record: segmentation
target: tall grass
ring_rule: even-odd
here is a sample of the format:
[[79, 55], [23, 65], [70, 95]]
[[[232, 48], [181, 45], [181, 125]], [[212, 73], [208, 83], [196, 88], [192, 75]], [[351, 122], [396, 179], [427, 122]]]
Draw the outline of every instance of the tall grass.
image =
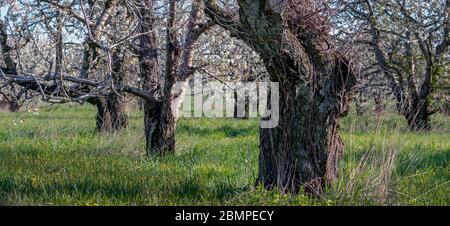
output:
[[181, 119], [177, 132], [177, 153], [172, 156], [150, 159], [145, 157], [142, 113], [137, 112], [130, 115], [130, 126], [117, 134], [98, 134], [95, 130], [95, 108], [70, 105], [61, 107], [51, 107], [40, 109], [39, 113], [23, 112], [16, 114], [0, 114], [0, 184], [0, 204], [7, 205], [450, 205], [450, 124], [448, 119], [436, 114], [432, 122], [435, 127], [431, 132], [410, 133], [402, 117], [392, 114], [386, 114], [379, 118], [369, 115], [360, 117], [352, 114], [344, 119], [342, 136], [346, 145], [344, 158], [340, 163], [340, 176], [338, 182], [328, 189], [321, 199], [312, 199], [303, 195], [283, 195], [276, 191], [267, 191], [254, 185], [257, 174], [258, 154], [258, 120], [208, 119]]

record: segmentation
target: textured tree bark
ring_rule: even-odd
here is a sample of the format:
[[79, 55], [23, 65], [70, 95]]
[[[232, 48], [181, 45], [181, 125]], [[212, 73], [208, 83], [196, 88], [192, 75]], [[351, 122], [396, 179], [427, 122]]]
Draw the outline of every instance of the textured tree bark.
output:
[[109, 94], [108, 96], [89, 99], [88, 102], [92, 104], [97, 107], [96, 123], [96, 127], [97, 131], [110, 133], [117, 132], [124, 128], [126, 128], [128, 124], [128, 120], [125, 111], [122, 99], [117, 95], [119, 94]]
[[125, 107], [121, 96], [120, 98], [119, 95], [114, 93], [108, 96], [106, 102], [108, 111], [110, 114], [112, 127], [110, 128], [114, 131], [118, 131], [128, 126], [128, 118], [125, 111]]
[[14, 112], [19, 112], [21, 106], [20, 105], [18, 102], [18, 101], [15, 100], [11, 102], [10, 105], [10, 112], [16, 113]]
[[2, 57], [6, 65], [6, 68], [0, 68], [4, 73], [15, 74], [16, 74], [16, 64], [12, 58], [11, 55], [12, 49], [8, 44], [8, 37], [6, 32], [6, 28], [4, 24], [3, 20], [0, 20], [0, 45], [2, 53]]
[[17, 101], [5, 100], [0, 100], [0, 112], [18, 112], [20, 110], [20, 106], [18, 102]]
[[[157, 56], [156, 34], [153, 30], [154, 22], [154, 16], [150, 9], [140, 13], [143, 15], [141, 27], [141, 33], [148, 33], [140, 37], [141, 45], [140, 61], [141, 63], [141, 71], [144, 83], [144, 88], [149, 91], [160, 94], [162, 102], [156, 104], [152, 102], [146, 101], [144, 108], [145, 121], [146, 145], [148, 156], [163, 155], [175, 152], [175, 138], [176, 124], [179, 114], [179, 108], [182, 103], [188, 81], [192, 74], [192, 68], [194, 44], [202, 33], [209, 29], [209, 25], [201, 23], [201, 18], [203, 6], [201, 0], [196, 0], [192, 1], [192, 6], [186, 32], [182, 48], [178, 39], [178, 32], [176, 24], [177, 4], [175, 0], [169, 1], [169, 15], [167, 23], [166, 46], [164, 85], [160, 86], [161, 81]], [[147, 1], [147, 9], [152, 8], [153, 1]], [[176, 86], [176, 82], [180, 82], [181, 87]]]
[[[239, 21], [233, 20], [233, 15], [220, 9], [216, 0], [206, 0], [206, 14], [233, 35], [243, 40], [257, 52], [263, 60], [272, 82], [278, 82], [280, 90], [279, 97], [279, 124], [273, 128], [260, 128], [260, 150], [258, 183], [268, 188], [278, 187], [282, 192], [290, 192], [295, 193], [304, 188], [309, 194], [320, 195], [328, 182], [334, 181], [337, 177], [337, 162], [342, 153], [344, 146], [339, 134], [339, 120], [347, 113], [348, 107], [353, 88], [356, 84], [356, 79], [350, 68], [347, 60], [331, 53], [320, 49], [321, 44], [327, 44], [324, 37], [317, 38], [315, 32], [310, 32], [298, 26], [298, 21], [285, 21], [279, 14], [266, 11], [265, 1], [247, 0], [239, 1]], [[326, 31], [322, 35], [327, 36]]]
[[97, 98], [94, 100], [90, 101], [90, 103], [94, 104], [97, 108], [96, 123], [96, 127], [97, 131], [102, 132], [108, 132], [113, 130], [112, 127], [111, 115], [107, 108], [105, 99], [103, 98]]
[[149, 156], [164, 155], [174, 153], [175, 149], [175, 137], [176, 123], [174, 115], [171, 109], [169, 101], [165, 101], [158, 106], [151, 108], [144, 108], [145, 121], [147, 145], [147, 151]]
[[[123, 100], [123, 96], [117, 92], [111, 91], [107, 96], [103, 97], [94, 98], [88, 101], [97, 107], [96, 127], [98, 131], [103, 132], [116, 132], [122, 129], [127, 127], [128, 123], [128, 119], [126, 114], [125, 107]], [[119, 49], [118, 49], [113, 52], [112, 57], [112, 65], [111, 78], [114, 86], [116, 87], [122, 83], [124, 78], [123, 64], [124, 58]]]
[[422, 131], [429, 130], [430, 128], [430, 114], [428, 109], [429, 103], [428, 99], [423, 99], [418, 97], [416, 98], [412, 98], [412, 99], [407, 106], [408, 107], [404, 110], [403, 114], [407, 120], [409, 126], [412, 131]]
[[[344, 144], [339, 135], [340, 119], [346, 115], [351, 94], [349, 92], [356, 82], [353, 75], [333, 72], [335, 81], [329, 81], [322, 90], [325, 94], [313, 90], [301, 82], [285, 82], [280, 88], [279, 102], [280, 116], [279, 125], [274, 128], [260, 128], [260, 150], [258, 183], [262, 184], [267, 188], [278, 187], [283, 192], [290, 192], [297, 193], [302, 188], [309, 194], [319, 196], [325, 187], [337, 179], [337, 165], [344, 149]], [[337, 94], [340, 90], [345, 90], [341, 95]], [[279, 68], [275, 71], [287, 71]], [[343, 84], [338, 83], [342, 78]], [[328, 84], [332, 89], [327, 89]]]
[[172, 110], [172, 101], [174, 98], [172, 91], [173, 86], [175, 85], [177, 72], [177, 66], [179, 61], [180, 51], [178, 44], [178, 37], [175, 28], [177, 8], [176, 1], [172, 0], [169, 3], [169, 15], [167, 23], [168, 23], [166, 38], [166, 49], [164, 83], [164, 86], [160, 89], [164, 100], [156, 108], [152, 113], [146, 120], [149, 120], [148, 126], [149, 124], [148, 132], [146, 128], [147, 140], [147, 148], [150, 155], [163, 155], [175, 152], [175, 132], [176, 126], [174, 114]]
[[[166, 86], [162, 90], [160, 82], [161, 80], [160, 68], [158, 60], [158, 49], [156, 37], [156, 32], [154, 28], [155, 24], [155, 19], [153, 9], [155, 3], [152, 0], [147, 2], [142, 2], [142, 10], [140, 13], [140, 32], [145, 35], [139, 36], [140, 42], [139, 58], [140, 64], [140, 71], [143, 89], [147, 92], [158, 97], [167, 93], [164, 92], [172, 87]], [[155, 103], [154, 101], [144, 100], [144, 123], [146, 143], [146, 151], [148, 156], [154, 156], [163, 155], [167, 153], [174, 152], [174, 143], [175, 122], [171, 107], [172, 100], [171, 95], [167, 95], [162, 102]], [[166, 85], [172, 80], [164, 82]], [[174, 73], [172, 71], [166, 73]]]
[[173, 104], [171, 99], [166, 99], [161, 102], [156, 104], [154, 102], [144, 101], [144, 121], [146, 140], [146, 148], [148, 156], [161, 156], [175, 152], [175, 144], [176, 118], [176, 114], [173, 110], [172, 105]]

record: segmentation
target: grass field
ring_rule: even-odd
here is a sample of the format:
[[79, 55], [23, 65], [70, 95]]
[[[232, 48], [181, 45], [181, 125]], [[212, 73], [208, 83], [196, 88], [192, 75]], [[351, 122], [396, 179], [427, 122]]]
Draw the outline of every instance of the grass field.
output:
[[319, 199], [311, 199], [303, 195], [282, 195], [275, 191], [266, 191], [254, 185], [258, 165], [258, 120], [208, 119], [183, 119], [179, 122], [177, 134], [177, 155], [150, 159], [145, 156], [141, 113], [130, 114], [131, 123], [128, 129], [117, 134], [102, 135], [95, 132], [95, 111], [92, 107], [62, 106], [40, 109], [39, 114], [28, 112], [13, 114], [0, 113], [0, 205], [450, 205], [450, 119], [437, 115], [432, 118], [433, 131], [415, 134], [409, 132], [402, 117], [392, 114], [386, 114], [379, 120], [370, 115], [359, 117], [352, 114], [345, 118], [342, 127], [342, 136], [346, 144], [345, 155], [340, 167], [340, 180]]

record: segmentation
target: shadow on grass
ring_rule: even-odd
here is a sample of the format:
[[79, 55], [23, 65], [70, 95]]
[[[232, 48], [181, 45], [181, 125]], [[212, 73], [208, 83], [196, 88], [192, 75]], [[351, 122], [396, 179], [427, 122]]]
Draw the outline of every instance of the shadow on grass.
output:
[[221, 201], [229, 200], [230, 199], [235, 196], [237, 196], [242, 193], [249, 191], [251, 188], [252, 187], [248, 185], [241, 187], [237, 187], [232, 185], [228, 183], [221, 182], [215, 186], [214, 193], [215, 198]]
[[203, 184], [195, 177], [189, 177], [179, 183], [179, 186], [172, 189], [170, 192], [174, 194], [177, 198], [184, 199], [188, 199], [197, 200], [204, 196], [210, 196], [220, 202], [223, 202], [230, 199], [235, 196], [236, 196], [251, 189], [249, 185], [241, 187], [233, 185], [229, 183], [223, 182], [216, 183], [213, 187], [205, 187], [205, 184]]
[[[397, 165], [397, 173], [401, 176], [408, 176], [417, 172], [423, 172], [429, 169], [445, 170], [450, 164], [450, 149], [442, 149], [440, 150], [436, 150], [432, 152], [427, 152], [424, 150], [419, 154], [413, 153], [409, 155], [401, 155], [399, 158], [399, 162]], [[444, 175], [444, 172], [441, 173]]]
[[252, 127], [254, 126], [241, 127], [237, 127], [230, 125], [227, 124], [217, 128], [211, 127], [203, 127], [197, 126], [194, 124], [182, 124], [178, 126], [178, 131], [180, 133], [185, 132], [189, 134], [193, 134], [197, 135], [204, 136], [210, 135], [216, 133], [223, 133], [225, 136], [230, 137], [249, 136], [253, 135], [258, 132], [257, 128]]
[[194, 135], [199, 135], [203, 136], [205, 135], [209, 135], [212, 133], [216, 132], [216, 129], [208, 127], [202, 127], [196, 126], [192, 124], [178, 124], [177, 132], [180, 133], [184, 133], [184, 132], [191, 135], [196, 134]]
[[[144, 192], [145, 188], [141, 185], [126, 186], [119, 182], [100, 183], [95, 181], [89, 180], [58, 183], [58, 182], [39, 184], [35, 184], [30, 180], [18, 181], [11, 177], [4, 178], [0, 178], [0, 193], [4, 195], [4, 197], [11, 196], [17, 196], [18, 193], [22, 197], [26, 196], [52, 199], [54, 194], [65, 194], [75, 198], [76, 197], [91, 197], [96, 194], [110, 198], [133, 198]], [[0, 202], [5, 202], [4, 200], [0, 200]]]
[[179, 183], [179, 186], [172, 189], [172, 193], [176, 195], [178, 197], [186, 199], [197, 199], [201, 196], [202, 190], [199, 182], [198, 179], [197, 179], [193, 177], [189, 177]]
[[237, 128], [235, 128], [229, 125], [225, 125], [223, 126], [218, 130], [224, 132], [227, 137], [233, 137], [244, 136], [248, 136], [253, 134], [258, 131], [254, 129], [256, 128], [251, 127]]

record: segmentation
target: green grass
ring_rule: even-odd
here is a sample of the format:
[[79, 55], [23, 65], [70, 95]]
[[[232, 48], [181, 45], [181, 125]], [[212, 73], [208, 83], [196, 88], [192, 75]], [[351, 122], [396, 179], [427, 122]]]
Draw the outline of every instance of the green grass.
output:
[[128, 129], [114, 135], [95, 133], [95, 109], [87, 106], [67, 106], [42, 108], [38, 115], [28, 112], [13, 114], [0, 114], [0, 205], [450, 205], [450, 123], [448, 118], [437, 115], [432, 118], [433, 131], [414, 134], [409, 132], [402, 117], [391, 114], [384, 115], [378, 124], [374, 116], [357, 117], [352, 114], [344, 119], [342, 127], [342, 136], [346, 146], [345, 155], [340, 167], [340, 180], [319, 199], [311, 199], [303, 195], [282, 195], [275, 191], [268, 191], [254, 186], [258, 164], [258, 120], [208, 119], [183, 119], [179, 122], [177, 134], [177, 153], [173, 156], [149, 159], [144, 154], [143, 120], [140, 113], [130, 114], [131, 123]]

